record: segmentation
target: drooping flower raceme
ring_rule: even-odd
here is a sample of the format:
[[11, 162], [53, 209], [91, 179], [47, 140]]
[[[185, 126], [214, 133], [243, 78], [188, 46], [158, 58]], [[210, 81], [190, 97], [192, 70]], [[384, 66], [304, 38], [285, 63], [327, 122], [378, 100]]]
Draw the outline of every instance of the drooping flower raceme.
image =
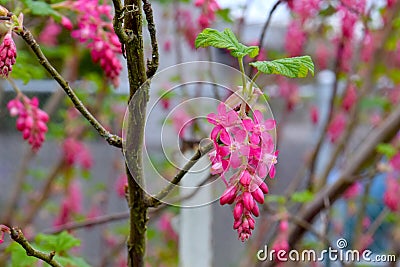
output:
[[[65, 7], [75, 11], [78, 15], [76, 29], [72, 30], [71, 36], [81, 43], [85, 44], [87, 48], [91, 51], [91, 55], [94, 62], [99, 63], [101, 67], [104, 71], [106, 76], [112, 83], [115, 87], [119, 87], [119, 75], [122, 69], [122, 66], [118, 58], [122, 53], [121, 45], [113, 29], [112, 20], [113, 19], [111, 6], [106, 4], [99, 4], [99, 0], [79, 0], [77, 1], [68, 1], [64, 2]], [[71, 22], [65, 17], [62, 18], [62, 25], [67, 29], [72, 29]]]
[[16, 60], [17, 52], [15, 44], [12, 38], [12, 36], [11, 32], [7, 34], [6, 34], [3, 41], [0, 46], [0, 76], [4, 78], [8, 77], [12, 70], [12, 66], [15, 64]]
[[49, 117], [46, 112], [45, 112], [39, 108], [39, 101], [35, 96], [31, 99], [23, 95], [19, 94], [16, 98], [11, 100], [7, 105], [10, 115], [14, 117], [17, 116], [16, 126], [17, 130], [22, 132], [23, 138], [28, 141], [31, 146], [33, 151], [37, 151], [41, 146], [45, 139], [45, 134], [48, 129], [46, 124], [49, 119]]
[[210, 136], [214, 144], [214, 149], [209, 155], [212, 164], [211, 173], [220, 175], [227, 187], [220, 199], [220, 204], [234, 204], [233, 214], [234, 220], [233, 228], [237, 230], [239, 239], [243, 241], [247, 240], [250, 236], [255, 226], [255, 217], [259, 217], [259, 209], [257, 203], [264, 204], [264, 194], [268, 194], [268, 187], [263, 181], [269, 171], [271, 179], [275, 174], [275, 170], [274, 166], [277, 162], [277, 156], [271, 131], [275, 129], [275, 122], [272, 118], [264, 120], [262, 113], [258, 110], [254, 110], [251, 115], [240, 116], [238, 111], [231, 109], [225, 104], [221, 103], [218, 107], [217, 114], [213, 113], [209, 114], [207, 118], [210, 123], [214, 125], [213, 129]]

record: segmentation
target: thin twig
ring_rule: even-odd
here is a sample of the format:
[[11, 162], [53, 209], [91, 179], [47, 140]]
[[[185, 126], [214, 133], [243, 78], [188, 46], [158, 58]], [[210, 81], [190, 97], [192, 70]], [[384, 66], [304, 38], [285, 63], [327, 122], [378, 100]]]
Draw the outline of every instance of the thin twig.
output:
[[51, 64], [43, 53], [40, 47], [34, 38], [32, 34], [28, 29], [24, 28], [24, 30], [19, 34], [23, 39], [31, 48], [39, 60], [39, 62], [47, 71], [58, 83], [73, 103], [75, 107], [86, 119], [107, 142], [111, 145], [117, 147], [122, 148], [122, 140], [119, 136], [111, 134], [109, 131], [107, 131], [87, 109], [69, 85], [69, 84], [57, 71]]
[[184, 166], [176, 175], [170, 183], [170, 184], [163, 189], [153, 197], [150, 200], [149, 198], [148, 207], [156, 207], [161, 203], [160, 201], [168, 195], [182, 179], [186, 174], [202, 157], [213, 149], [213, 143], [208, 143], [205, 147], [201, 148], [199, 148], [196, 152], [191, 158]]
[[[267, 18], [263, 26], [260, 37], [258, 42], [258, 46], [263, 49], [263, 45], [266, 33], [272, 19], [272, 17], [274, 13], [280, 4], [282, 3], [281, 0], [278, 0], [273, 6], [269, 13]], [[259, 55], [257, 55], [254, 60], [255, 61], [257, 61], [259, 57]]]
[[48, 229], [44, 230], [43, 233], [50, 234], [55, 234], [59, 233], [63, 231], [67, 231], [74, 230], [82, 228], [94, 226], [122, 220], [130, 218], [129, 217], [129, 211], [127, 211], [123, 212], [100, 216], [93, 218], [87, 219], [83, 221], [77, 222], [72, 222], [61, 225], [56, 227], [57, 228]]
[[18, 228], [12, 228], [11, 231], [11, 235], [10, 233], [11, 238], [22, 246], [25, 250], [27, 255], [30, 256], [40, 259], [45, 262], [54, 267], [62, 267], [62, 265], [54, 259], [55, 253], [54, 251], [47, 253], [42, 252], [32, 247], [32, 246], [27, 240], [20, 229]]
[[153, 16], [153, 11], [150, 2], [147, 0], [142, 0], [143, 2], [143, 10], [145, 14], [147, 22], [147, 27], [150, 35], [152, 50], [152, 58], [151, 60], [147, 59], [147, 70], [146, 74], [149, 79], [154, 75], [158, 68], [159, 62], [159, 56], [157, 39], [156, 34], [156, 29]]

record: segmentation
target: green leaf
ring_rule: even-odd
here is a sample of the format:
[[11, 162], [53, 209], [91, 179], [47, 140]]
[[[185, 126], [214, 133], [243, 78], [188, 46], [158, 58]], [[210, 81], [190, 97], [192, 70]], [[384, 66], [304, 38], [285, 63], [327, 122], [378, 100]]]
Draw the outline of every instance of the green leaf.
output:
[[230, 16], [230, 9], [228, 8], [223, 8], [225, 9], [220, 9], [216, 11], [216, 15], [219, 17], [224, 21], [229, 23], [233, 23], [233, 21], [231, 17]]
[[314, 198], [314, 194], [310, 191], [306, 190], [306, 191], [299, 192], [295, 192], [291, 197], [292, 201], [302, 203], [310, 202]]
[[11, 267], [22, 267], [35, 266], [35, 263], [39, 260], [35, 258], [27, 256], [26, 252], [18, 243], [14, 242], [5, 250], [8, 252], [10, 252], [11, 256]]
[[35, 239], [35, 241], [41, 245], [44, 249], [52, 251], [63, 252], [67, 251], [73, 247], [81, 245], [80, 244], [80, 240], [77, 239], [65, 231], [62, 232], [56, 235], [52, 235], [38, 234]]
[[266, 202], [275, 202], [280, 204], [284, 204], [286, 200], [284, 196], [276, 195], [266, 195]]
[[389, 159], [393, 157], [397, 152], [393, 145], [384, 143], [379, 143], [376, 148], [377, 152], [382, 154], [389, 158]]
[[55, 11], [48, 3], [40, 1], [26, 0], [25, 0], [21, 2], [23, 2], [31, 12], [33, 15], [42, 16], [51, 16], [56, 19], [60, 19], [61, 18], [60, 14]]
[[90, 267], [90, 266], [84, 259], [80, 257], [76, 257], [68, 256], [69, 257], [63, 256], [58, 256], [56, 253], [55, 260], [57, 260], [62, 266], [79, 267]]
[[314, 65], [312, 60], [310, 56], [299, 56], [301, 57], [296, 57], [279, 59], [271, 61], [258, 61], [249, 64], [255, 67], [261, 72], [268, 74], [276, 74], [286, 76], [292, 78], [301, 78], [306, 77], [309, 70], [314, 76]]
[[253, 58], [253, 57], [257, 56], [259, 52], [259, 48], [256, 46], [251, 46], [249, 47], [244, 45], [239, 42], [234, 34], [231, 29], [227, 28], [221, 32], [217, 30], [209, 28], [205, 28], [196, 38], [195, 43], [196, 48], [212, 46], [213, 47], [226, 49], [230, 50], [232, 56], [238, 58], [242, 58], [247, 55]]

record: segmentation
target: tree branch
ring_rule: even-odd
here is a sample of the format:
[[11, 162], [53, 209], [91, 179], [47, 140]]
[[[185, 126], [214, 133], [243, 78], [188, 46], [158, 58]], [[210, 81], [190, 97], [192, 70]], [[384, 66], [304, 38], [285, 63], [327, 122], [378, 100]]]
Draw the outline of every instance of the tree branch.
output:
[[154, 22], [152, 6], [148, 0], [142, 0], [143, 2], [143, 8], [146, 18], [148, 25], [147, 25], [150, 36], [152, 49], [152, 58], [151, 60], [147, 59], [147, 70], [146, 74], [149, 79], [154, 75], [158, 68], [159, 63], [159, 59], [158, 46], [156, 34], [156, 28]]
[[[120, 42], [122, 45], [123, 48], [124, 44], [131, 41], [132, 40], [125, 32], [123, 27], [123, 23], [124, 13], [126, 9], [122, 4], [121, 0], [113, 0], [114, 10], [115, 14], [113, 20], [113, 25], [114, 31], [118, 37]], [[123, 55], [124, 53], [124, 49], [123, 50]]]
[[[348, 163], [343, 169], [337, 181], [329, 186], [327, 186], [321, 190], [314, 200], [301, 211], [299, 215], [302, 219], [311, 223], [317, 214], [325, 208], [324, 203], [325, 197], [332, 205], [346, 189], [360, 177], [355, 175], [363, 166], [374, 155], [376, 146], [380, 143], [389, 141], [395, 136], [400, 128], [400, 105], [387, 118], [380, 127], [373, 130], [359, 147], [353, 157], [347, 161]], [[300, 240], [306, 229], [298, 226], [291, 230], [289, 238], [289, 243], [292, 247]]]
[[156, 207], [161, 204], [161, 200], [167, 196], [175, 187], [182, 179], [187, 173], [202, 157], [213, 149], [213, 143], [211, 142], [204, 147], [202, 148], [200, 147], [187, 163], [184, 166], [175, 176], [168, 186], [167, 186], [158, 193], [152, 198], [148, 200], [147, 206], [150, 207]]
[[27, 255], [30, 256], [40, 259], [45, 262], [54, 267], [62, 267], [62, 265], [54, 259], [55, 253], [54, 251], [53, 251], [49, 253], [45, 253], [35, 249], [31, 245], [27, 240], [20, 229], [18, 228], [12, 228], [11, 231], [11, 235], [10, 233], [11, 238], [22, 246], [25, 250]]
[[121, 148], [122, 146], [122, 140], [119, 136], [111, 134], [109, 131], [107, 131], [87, 109], [69, 85], [69, 84], [57, 71], [51, 64], [45, 56], [42, 51], [40, 47], [29, 30], [25, 28], [19, 35], [23, 38], [23, 39], [31, 48], [39, 60], [39, 62], [47, 71], [58, 83], [73, 103], [75, 107], [86, 119], [107, 142], [111, 145]]

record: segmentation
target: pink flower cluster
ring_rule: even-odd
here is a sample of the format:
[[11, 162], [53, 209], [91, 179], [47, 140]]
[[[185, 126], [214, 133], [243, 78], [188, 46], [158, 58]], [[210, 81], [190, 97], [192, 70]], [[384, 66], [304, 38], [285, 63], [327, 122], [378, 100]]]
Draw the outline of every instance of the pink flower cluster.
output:
[[[288, 237], [288, 233], [289, 225], [287, 220], [285, 219], [286, 220], [281, 220], [278, 227], [278, 233], [275, 241], [272, 247], [272, 249], [276, 251], [278, 253], [275, 255], [283, 255], [278, 251], [284, 251], [289, 252], [290, 246], [289, 248]], [[280, 258], [279, 257], [275, 257], [275, 262], [280, 262]]]
[[18, 116], [16, 123], [16, 127], [18, 131], [22, 132], [23, 138], [28, 141], [31, 146], [33, 151], [37, 151], [41, 146], [45, 139], [45, 135], [48, 129], [46, 124], [49, 119], [49, 117], [46, 112], [45, 112], [39, 108], [39, 101], [35, 96], [31, 99], [25, 96], [19, 94], [16, 98], [11, 100], [7, 105], [7, 107], [12, 117]]
[[[67, 1], [66, 5], [70, 8], [78, 13], [78, 19], [77, 28], [71, 32], [72, 37], [85, 44], [88, 49], [90, 49], [92, 58], [94, 62], [98, 62], [104, 71], [107, 77], [116, 88], [119, 84], [119, 75], [122, 69], [122, 66], [118, 58], [118, 57], [122, 52], [120, 43], [115, 33], [111, 22], [113, 18], [111, 6], [106, 4], [99, 4], [97, 0], [78, 0], [76, 1]], [[68, 22], [64, 20], [63, 26], [72, 28]]]
[[285, 38], [285, 49], [290, 57], [298, 56], [302, 53], [304, 45], [306, 41], [306, 34], [303, 30], [300, 22], [296, 20], [292, 20], [292, 21], [288, 27], [288, 29]]
[[3, 41], [0, 46], [0, 77], [6, 78], [8, 77], [12, 70], [12, 65], [14, 65], [16, 61], [17, 52], [15, 44], [12, 38], [12, 33], [7, 33], [9, 34], [6, 34]]
[[289, 8], [295, 13], [299, 16], [302, 21], [306, 20], [308, 18], [312, 17], [316, 15], [320, 8], [321, 0], [295, 0], [291, 1], [288, 1]]
[[126, 198], [125, 197], [126, 188], [128, 187], [128, 183], [127, 176], [126, 174], [121, 174], [117, 179], [115, 182], [115, 189], [118, 196], [122, 198]]
[[350, 83], [343, 97], [343, 99], [341, 107], [343, 110], [338, 111], [333, 118], [329, 125], [327, 130], [327, 134], [330, 139], [331, 142], [334, 143], [339, 139], [345, 129], [347, 122], [348, 118], [347, 114], [350, 109], [356, 104], [358, 98], [357, 96], [357, 92], [356, 87], [354, 84]]
[[79, 164], [82, 168], [87, 170], [91, 168], [93, 164], [93, 160], [90, 152], [88, 148], [81, 142], [80, 141], [70, 137], [66, 139], [65, 140], [62, 146], [63, 147], [64, 157], [65, 161], [67, 165], [72, 166], [76, 164]]
[[194, 50], [195, 50], [195, 40], [199, 31], [197, 27], [195, 25], [192, 20], [192, 15], [190, 11], [182, 9], [178, 9], [176, 13], [175, 18], [179, 23], [179, 27], [178, 29], [185, 39], [188, 45]]
[[196, 0], [195, 2], [195, 6], [201, 8], [201, 14], [198, 19], [198, 26], [199, 24], [201, 30], [205, 28], [208, 28], [215, 20], [215, 14], [220, 8], [220, 7], [216, 0]]
[[82, 196], [81, 187], [80, 185], [77, 181], [72, 181], [67, 189], [65, 197], [62, 202], [60, 212], [58, 216], [55, 220], [53, 224], [54, 226], [58, 226], [62, 225], [66, 223], [70, 220], [71, 215], [74, 213], [78, 213], [81, 211], [82, 207]]
[[[253, 216], [259, 216], [259, 209], [257, 203], [263, 204], [264, 200], [264, 194], [268, 194], [268, 187], [262, 180], [269, 174], [272, 179], [275, 175], [275, 166], [278, 152], [274, 150], [274, 142], [270, 131], [275, 128], [275, 122], [272, 118], [264, 120], [262, 113], [258, 110], [253, 111], [252, 117], [247, 116], [240, 118], [238, 112], [231, 109], [227, 111], [227, 106], [222, 102], [218, 107], [217, 114], [213, 113], [209, 114], [207, 118], [214, 127], [211, 133], [211, 138], [214, 144], [214, 149], [209, 155], [212, 164], [211, 171], [212, 174], [218, 174], [226, 184], [227, 188], [220, 199], [220, 205], [236, 203], [233, 210], [234, 223], [233, 228], [237, 230], [239, 239], [243, 241], [247, 240], [250, 236], [255, 226], [255, 221]], [[227, 181], [228, 172], [233, 173]]]
[[386, 189], [383, 198], [384, 203], [391, 211], [396, 212], [400, 210], [400, 200], [398, 195], [400, 191], [400, 182], [393, 175], [389, 174], [386, 180]]

